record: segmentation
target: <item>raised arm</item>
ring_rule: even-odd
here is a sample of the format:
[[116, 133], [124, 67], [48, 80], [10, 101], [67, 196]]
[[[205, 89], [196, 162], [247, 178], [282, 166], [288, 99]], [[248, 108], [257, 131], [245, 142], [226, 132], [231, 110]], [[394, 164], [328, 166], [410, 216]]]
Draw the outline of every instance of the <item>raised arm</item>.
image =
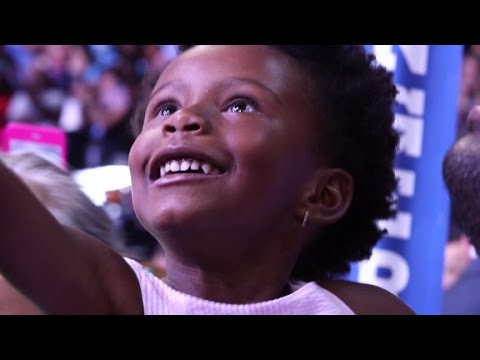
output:
[[0, 209], [0, 273], [47, 314], [141, 314], [143, 310], [139, 286], [134, 273], [121, 257], [102, 242], [82, 232], [60, 225], [20, 179], [0, 162], [0, 190], [2, 199]]

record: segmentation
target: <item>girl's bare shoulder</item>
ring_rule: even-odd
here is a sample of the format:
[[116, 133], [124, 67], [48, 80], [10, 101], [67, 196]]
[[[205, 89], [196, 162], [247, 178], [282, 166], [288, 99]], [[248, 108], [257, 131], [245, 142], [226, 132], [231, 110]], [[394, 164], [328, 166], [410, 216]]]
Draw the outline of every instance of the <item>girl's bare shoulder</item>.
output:
[[400, 298], [386, 290], [376, 286], [372, 285], [358, 283], [342, 280], [327, 280], [318, 282], [320, 286], [334, 294], [350, 307], [355, 314], [360, 315], [416, 315]]

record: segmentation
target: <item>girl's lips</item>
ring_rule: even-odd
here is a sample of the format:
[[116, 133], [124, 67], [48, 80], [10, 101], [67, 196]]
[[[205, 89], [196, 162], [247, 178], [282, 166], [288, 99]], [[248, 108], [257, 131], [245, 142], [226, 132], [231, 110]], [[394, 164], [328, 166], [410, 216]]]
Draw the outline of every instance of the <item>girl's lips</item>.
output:
[[187, 184], [202, 183], [206, 181], [217, 180], [220, 178], [224, 177], [227, 173], [216, 174], [212, 174], [188, 173], [172, 173], [159, 178], [152, 182], [151, 185], [156, 187], [159, 186], [176, 185]]

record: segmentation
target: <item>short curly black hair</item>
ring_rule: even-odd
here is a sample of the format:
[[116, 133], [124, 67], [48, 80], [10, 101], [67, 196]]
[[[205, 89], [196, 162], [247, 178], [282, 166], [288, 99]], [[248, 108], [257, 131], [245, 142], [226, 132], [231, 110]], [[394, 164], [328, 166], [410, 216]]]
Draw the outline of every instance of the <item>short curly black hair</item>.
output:
[[[327, 129], [321, 129], [329, 134], [329, 162], [332, 167], [344, 168], [352, 177], [354, 182], [354, 190], [352, 203], [346, 214], [340, 221], [324, 230], [303, 252], [296, 264], [291, 278], [307, 281], [338, 277], [350, 272], [350, 263], [370, 258], [372, 249], [386, 231], [379, 228], [378, 221], [386, 219], [394, 215], [395, 211], [394, 191], [397, 185], [393, 167], [398, 140], [398, 134], [393, 127], [395, 98], [397, 93], [392, 74], [376, 62], [374, 55], [367, 53], [362, 45], [270, 45], [291, 57], [300, 65], [313, 80], [319, 93], [311, 100], [317, 102], [319, 110], [319, 122], [326, 117]], [[138, 106], [132, 121], [133, 131], [140, 132], [145, 112], [146, 101]], [[188, 50], [192, 45], [183, 45], [179, 47], [181, 52]], [[147, 81], [146, 86], [153, 86], [154, 81]]]
[[459, 139], [449, 150], [444, 157], [442, 167], [442, 175], [450, 196], [452, 216], [466, 235], [470, 238], [478, 253], [480, 250], [480, 169], [479, 165], [480, 159], [480, 139], [478, 135], [468, 134], [463, 138]]

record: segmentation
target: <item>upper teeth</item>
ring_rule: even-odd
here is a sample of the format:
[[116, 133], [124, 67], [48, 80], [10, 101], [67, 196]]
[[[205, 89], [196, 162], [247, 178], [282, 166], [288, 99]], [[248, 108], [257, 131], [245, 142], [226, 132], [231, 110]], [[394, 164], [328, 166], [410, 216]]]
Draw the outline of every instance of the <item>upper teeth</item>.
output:
[[191, 170], [196, 171], [201, 169], [204, 174], [211, 175], [215, 175], [220, 174], [220, 170], [211, 164], [192, 159], [183, 159], [179, 160], [170, 160], [168, 161], [160, 167], [160, 177], [162, 177], [168, 173], [172, 173], [185, 172], [191, 169]]

